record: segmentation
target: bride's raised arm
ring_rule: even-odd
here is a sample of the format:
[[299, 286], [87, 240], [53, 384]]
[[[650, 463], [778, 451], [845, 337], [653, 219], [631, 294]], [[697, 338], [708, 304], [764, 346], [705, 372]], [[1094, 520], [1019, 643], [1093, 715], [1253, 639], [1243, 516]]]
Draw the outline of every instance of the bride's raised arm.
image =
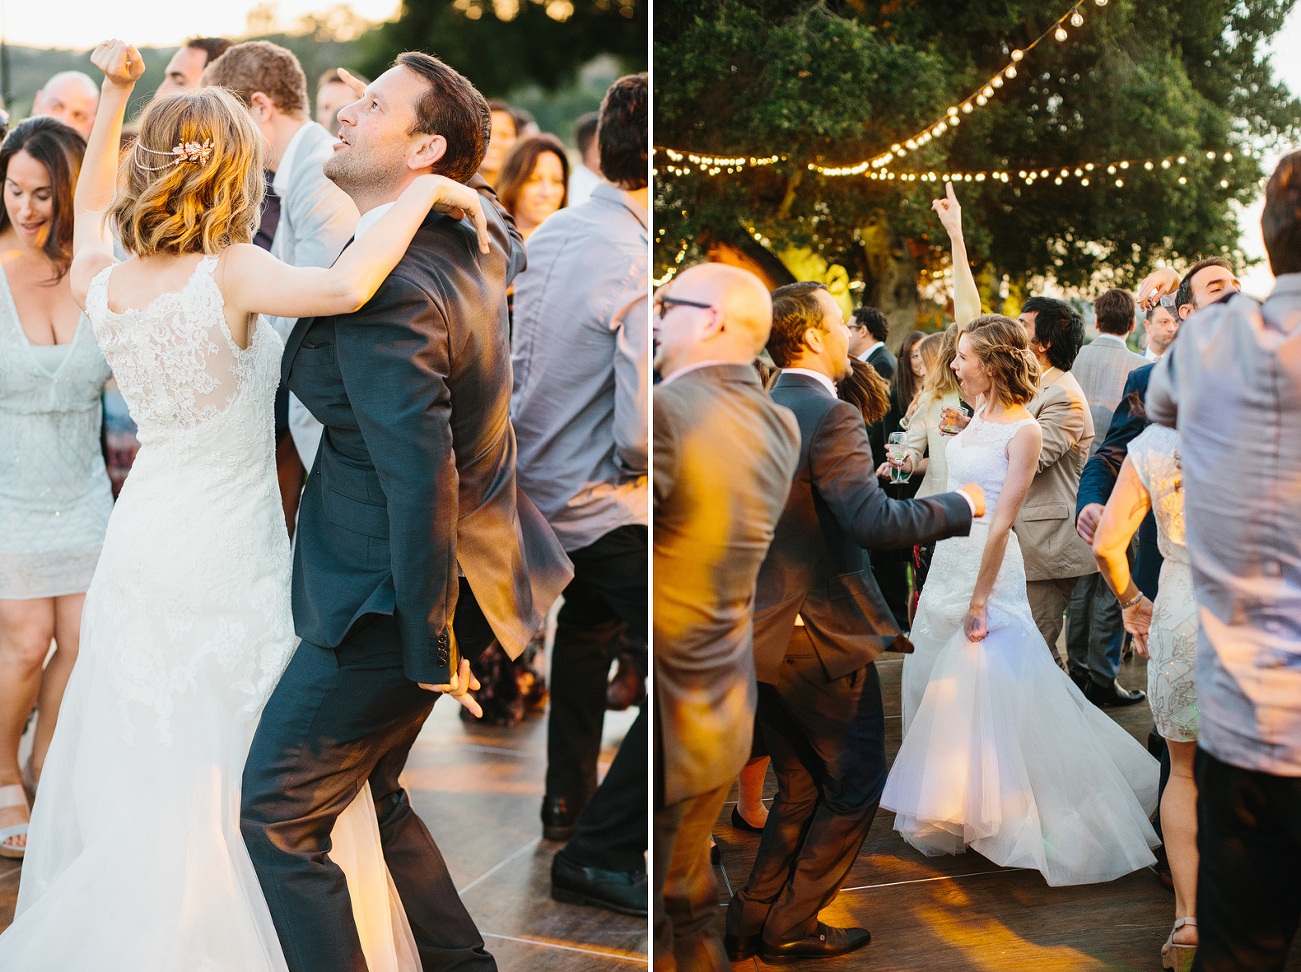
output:
[[1038, 469], [1038, 460], [1042, 445], [1042, 432], [1038, 425], [1032, 423], [1018, 430], [1007, 446], [1009, 465], [1006, 479], [992, 515], [990, 532], [983, 551], [980, 567], [964, 626], [964, 632], [971, 641], [982, 641], [987, 633], [986, 606], [1002, 564], [1011, 530]]
[[112, 202], [117, 184], [120, 140], [124, 115], [135, 83], [144, 72], [144, 63], [138, 51], [132, 46], [117, 40], [107, 40], [100, 43], [92, 54], [92, 62], [105, 73], [96, 117], [75, 189], [74, 208], [73, 263], [71, 270], [71, 282], [75, 300], [84, 308], [86, 289], [96, 273], [115, 259], [111, 233], [103, 217]]

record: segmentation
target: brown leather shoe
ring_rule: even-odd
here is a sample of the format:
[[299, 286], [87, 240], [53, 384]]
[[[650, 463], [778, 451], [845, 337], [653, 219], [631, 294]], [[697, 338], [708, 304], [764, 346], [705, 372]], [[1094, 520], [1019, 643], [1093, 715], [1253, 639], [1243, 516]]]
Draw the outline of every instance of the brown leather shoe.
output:
[[606, 709], [612, 711], [626, 711], [630, 706], [640, 703], [646, 696], [645, 679], [634, 663], [631, 655], [625, 653], [620, 655], [615, 675], [607, 686]]
[[828, 958], [846, 954], [867, 945], [871, 940], [871, 933], [862, 927], [836, 928], [818, 922], [814, 932], [804, 938], [789, 942], [777, 943], [761, 942], [760, 955], [763, 962], [772, 965], [784, 965], [807, 959]]

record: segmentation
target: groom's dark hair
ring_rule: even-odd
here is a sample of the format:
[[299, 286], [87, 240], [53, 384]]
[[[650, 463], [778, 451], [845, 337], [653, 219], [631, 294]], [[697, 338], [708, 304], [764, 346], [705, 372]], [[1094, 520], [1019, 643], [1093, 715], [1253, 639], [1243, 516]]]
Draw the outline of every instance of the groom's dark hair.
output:
[[421, 76], [427, 83], [427, 89], [415, 107], [416, 120], [411, 133], [438, 134], [446, 138], [447, 146], [444, 156], [432, 167], [436, 173], [463, 184], [474, 176], [483, 160], [491, 133], [491, 115], [487, 101], [464, 76], [435, 57], [419, 52], [405, 52], [398, 56], [394, 63], [405, 67]]

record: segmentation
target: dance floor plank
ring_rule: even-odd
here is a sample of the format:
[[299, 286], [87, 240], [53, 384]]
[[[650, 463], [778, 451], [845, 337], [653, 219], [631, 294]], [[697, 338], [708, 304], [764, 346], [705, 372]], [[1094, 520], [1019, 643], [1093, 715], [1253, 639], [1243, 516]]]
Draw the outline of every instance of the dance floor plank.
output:
[[[892, 972], [1081, 972], [1161, 969], [1160, 950], [1173, 920], [1174, 897], [1147, 868], [1108, 884], [1050, 888], [1037, 871], [1001, 868], [975, 853], [929, 858], [914, 850], [893, 832], [893, 813], [880, 811], [839, 896], [819, 917], [830, 925], [860, 925], [872, 931], [873, 942], [863, 950], [841, 959], [801, 964], [802, 968], [888, 970]], [[730, 888], [745, 884], [760, 838], [730, 827], [731, 802], [727, 803], [714, 832], [721, 846], [719, 931]], [[879, 664], [887, 721], [887, 755], [892, 761], [901, 740], [899, 693], [902, 656], [888, 653]], [[1107, 711], [1144, 746], [1152, 723], [1147, 703]], [[1128, 687], [1146, 687], [1145, 661], [1137, 657], [1125, 664], [1120, 681]], [[1287, 972], [1301, 972], [1301, 949], [1292, 948]], [[736, 972], [768, 969], [758, 960], [735, 964]], [[776, 785], [770, 772], [764, 793], [770, 797]]]
[[[459, 720], [456, 706], [445, 701], [438, 704], [412, 750], [403, 779], [413, 803], [441, 849], [466, 904], [503, 972], [614, 972], [648, 967], [648, 920], [557, 903], [550, 898], [550, 866], [553, 855], [562, 845], [541, 840], [540, 810], [546, 765], [546, 718], [534, 716], [514, 728], [464, 724]], [[12, 921], [21, 871], [18, 862], [0, 859], [0, 930]], [[607, 713], [602, 759], [604, 771], [637, 712]]]

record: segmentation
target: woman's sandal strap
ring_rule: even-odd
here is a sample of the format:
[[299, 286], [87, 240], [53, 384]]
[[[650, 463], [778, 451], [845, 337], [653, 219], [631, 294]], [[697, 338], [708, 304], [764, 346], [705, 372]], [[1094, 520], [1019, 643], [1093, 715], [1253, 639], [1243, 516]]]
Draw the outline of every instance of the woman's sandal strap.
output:
[[10, 785], [0, 786], [0, 809], [5, 809], [22, 806], [25, 810], [28, 806], [25, 792], [21, 784], [12, 784]]
[[1172, 931], [1172, 934], [1186, 926], [1196, 927], [1197, 923], [1195, 917], [1188, 917], [1180, 918], [1175, 921]]

